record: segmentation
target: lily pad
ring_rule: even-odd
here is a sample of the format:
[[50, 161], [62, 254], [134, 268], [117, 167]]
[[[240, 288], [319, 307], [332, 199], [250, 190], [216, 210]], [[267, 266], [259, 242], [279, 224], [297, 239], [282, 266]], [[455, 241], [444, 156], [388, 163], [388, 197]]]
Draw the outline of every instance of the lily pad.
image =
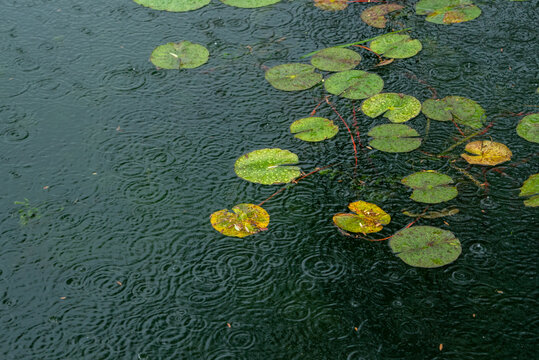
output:
[[373, 138], [369, 143], [369, 145], [381, 151], [388, 152], [409, 152], [418, 148], [421, 144], [421, 138], [418, 138], [419, 135], [415, 129], [403, 124], [385, 124], [374, 127], [367, 134]]
[[271, 5], [279, 2], [282, 0], [219, 0], [223, 3], [227, 5], [236, 7], [241, 8], [256, 8]]
[[410, 187], [414, 190], [410, 198], [415, 201], [424, 203], [433, 204], [449, 201], [458, 195], [457, 187], [449, 185], [453, 183], [452, 177], [433, 171], [422, 171], [410, 175], [402, 179], [401, 182], [405, 185]]
[[530, 196], [532, 197], [524, 201], [524, 206], [535, 207], [539, 206], [539, 174], [534, 174], [529, 177], [523, 184], [519, 196], [524, 197]]
[[360, 63], [361, 59], [361, 55], [353, 50], [336, 47], [327, 48], [319, 52], [311, 58], [311, 64], [320, 70], [329, 71], [343, 71], [352, 69]]
[[276, 66], [267, 70], [265, 77], [268, 82], [277, 89], [287, 91], [295, 91], [308, 89], [322, 81], [322, 74], [315, 72], [315, 67], [307, 64], [298, 64], [284, 64]]
[[426, 20], [433, 23], [440, 24], [450, 24], [463, 22], [472, 20], [478, 17], [481, 13], [480, 8], [473, 4], [473, 2], [469, 0], [421, 0], [416, 5], [416, 13], [419, 15], [427, 15]]
[[357, 70], [349, 70], [346, 71], [335, 73], [325, 80], [324, 84], [325, 88], [329, 93], [351, 99], [364, 99], [380, 92], [383, 88], [384, 83], [381, 77], [377, 75], [363, 71]]
[[257, 205], [251, 204], [238, 204], [232, 208], [232, 211], [225, 209], [215, 212], [211, 215], [210, 220], [214, 229], [226, 236], [237, 237], [241, 238], [258, 233], [259, 232], [267, 229], [270, 217], [266, 210]]
[[314, 0], [314, 5], [319, 8], [323, 10], [330, 11], [335, 11], [344, 10], [348, 5], [349, 0]]
[[452, 232], [431, 226], [414, 226], [397, 232], [390, 240], [389, 245], [393, 252], [407, 264], [415, 267], [430, 268], [434, 268], [446, 265], [454, 261], [460, 256], [462, 249], [460, 241], [456, 238]]
[[415, 97], [407, 95], [394, 93], [380, 93], [382, 94], [377, 94], [365, 100], [361, 106], [361, 110], [369, 117], [374, 118], [383, 114], [387, 118], [394, 123], [401, 123], [409, 120], [417, 116], [421, 110], [421, 103]]
[[349, 209], [356, 214], [344, 213], [340, 213], [333, 216], [334, 223], [340, 228], [346, 231], [357, 233], [372, 233], [380, 231], [384, 227], [381, 225], [387, 225], [391, 221], [391, 217], [377, 205], [363, 201], [358, 201], [349, 204]]
[[319, 117], [310, 117], [306, 118], [300, 119], [291, 124], [290, 130], [295, 136], [295, 137], [305, 141], [316, 142], [331, 138], [337, 134], [338, 130], [338, 126], [328, 119]]
[[388, 58], [408, 58], [414, 56], [422, 49], [422, 45], [420, 41], [416, 39], [411, 39], [409, 35], [401, 34], [386, 34], [378, 37], [370, 43], [370, 48], [375, 52]]
[[209, 56], [209, 52], [204, 46], [186, 41], [182, 41], [178, 43], [169, 43], [161, 45], [154, 49], [151, 55], [150, 60], [156, 67], [166, 69], [172, 69], [195, 68], [205, 64], [208, 60]]
[[300, 168], [296, 166], [283, 166], [286, 165], [295, 164], [299, 161], [297, 155], [289, 151], [276, 148], [266, 149], [256, 150], [242, 156], [236, 160], [234, 170], [239, 177], [251, 182], [269, 185], [273, 184], [286, 183], [290, 182], [300, 176]]
[[427, 99], [422, 105], [422, 111], [425, 116], [431, 119], [439, 121], [454, 121], [457, 123], [476, 129], [483, 127], [486, 120], [485, 111], [479, 104], [472, 100], [461, 96], [448, 96], [442, 99]]
[[517, 126], [516, 130], [518, 135], [527, 140], [531, 142], [539, 143], [539, 113], [537, 113], [528, 115], [521, 119], [521, 120]]
[[474, 141], [467, 144], [464, 150], [474, 155], [464, 154], [460, 155], [470, 164], [493, 166], [510, 160], [512, 156], [511, 150], [505, 145], [501, 143], [486, 140], [484, 141]]
[[211, 0], [135, 0], [133, 1], [143, 6], [151, 8], [157, 10], [163, 10], [171, 12], [183, 12], [198, 9], [209, 4]]
[[379, 28], [383, 28], [386, 26], [387, 20], [385, 16], [391, 12], [397, 11], [403, 9], [403, 6], [398, 4], [392, 3], [394, 4], [388, 4], [378, 5], [365, 9], [361, 14], [361, 19], [367, 24], [374, 27]]

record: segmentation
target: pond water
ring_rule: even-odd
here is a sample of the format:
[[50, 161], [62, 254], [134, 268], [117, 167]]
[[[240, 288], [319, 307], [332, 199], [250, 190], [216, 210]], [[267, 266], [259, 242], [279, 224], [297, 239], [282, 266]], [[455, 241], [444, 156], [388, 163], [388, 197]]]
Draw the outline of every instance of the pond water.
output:
[[[365, 51], [359, 68], [379, 74], [385, 81], [384, 91], [406, 93], [424, 101], [436, 90], [438, 96], [461, 95], [481, 103], [494, 126], [481, 139], [503, 142], [513, 151], [513, 160], [491, 171], [457, 162], [489, 188], [480, 188], [447, 162], [420, 153], [388, 154], [362, 147], [356, 176], [351, 141], [341, 122], [339, 135], [322, 143], [307, 143], [290, 136], [289, 123], [307, 116], [325, 94], [323, 86], [296, 93], [276, 90], [264, 80], [264, 68], [296, 61], [303, 55], [328, 46], [363, 40], [389, 31], [366, 26], [359, 17], [368, 4], [352, 4], [342, 12], [323, 12], [306, 0], [287, 1], [257, 9], [236, 9], [215, 1], [200, 10], [184, 13], [157, 12], [130, 1], [0, 0], [0, 198], [3, 210], [0, 222], [0, 353], [1, 359], [524, 359], [536, 356], [539, 327], [537, 272], [537, 209], [525, 207], [518, 194], [524, 180], [538, 171], [537, 145], [520, 138], [514, 130], [523, 113], [538, 112], [538, 1], [474, 1], [484, 12], [474, 21], [447, 26], [433, 24], [414, 14], [413, 1], [401, 2], [409, 9], [393, 23], [394, 28], [413, 27], [412, 36], [422, 41], [424, 49], [414, 57], [375, 69], [376, 57]], [[399, 183], [403, 177], [424, 168], [450, 174], [457, 183], [459, 197], [435, 209], [453, 206], [461, 211], [455, 216], [418, 222], [450, 230], [462, 241], [462, 254], [454, 263], [435, 269], [413, 268], [394, 255], [386, 242], [370, 242], [341, 235], [330, 220], [335, 213], [346, 211], [347, 204], [360, 199], [378, 204], [393, 217], [381, 236], [389, 236], [411, 221], [401, 211], [421, 212], [425, 206], [409, 200], [410, 190]], [[280, 188], [245, 182], [234, 174], [233, 163], [243, 153], [269, 147], [288, 149], [298, 154], [304, 171], [335, 163], [329, 174], [314, 174], [264, 204], [271, 217], [269, 230], [243, 239], [224, 237], [210, 226], [209, 214], [242, 203], [259, 203]], [[155, 46], [180, 39], [202, 44], [210, 50], [210, 61], [198, 69], [159, 72], [147, 59]], [[451, 123], [433, 122], [422, 150], [436, 154], [454, 143], [459, 134]], [[387, 121], [357, 115], [364, 145], [369, 128]], [[349, 100], [331, 98], [346, 120], [353, 121]], [[427, 120], [421, 115], [407, 123], [424, 135]], [[329, 106], [322, 106], [317, 114], [338, 120]]]

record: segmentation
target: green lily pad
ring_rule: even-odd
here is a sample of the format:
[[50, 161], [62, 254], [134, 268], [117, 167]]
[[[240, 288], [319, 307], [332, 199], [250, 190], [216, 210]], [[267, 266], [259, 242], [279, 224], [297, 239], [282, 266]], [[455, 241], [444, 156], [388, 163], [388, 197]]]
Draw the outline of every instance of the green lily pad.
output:
[[386, 26], [387, 20], [385, 16], [391, 12], [397, 11], [403, 9], [403, 6], [398, 4], [392, 3], [394, 4], [386, 4], [373, 6], [366, 9], [361, 13], [361, 19], [367, 24], [374, 27], [379, 28], [383, 28]]
[[352, 69], [360, 63], [361, 59], [361, 55], [353, 50], [343, 48], [333, 47], [331, 48], [327, 48], [319, 52], [311, 58], [311, 64], [320, 70], [329, 71], [343, 71]]
[[367, 134], [373, 138], [369, 143], [370, 146], [384, 152], [409, 152], [418, 148], [421, 144], [421, 138], [418, 138], [419, 135], [415, 129], [403, 124], [385, 124], [374, 127]]
[[394, 123], [401, 123], [409, 120], [417, 116], [421, 110], [421, 103], [415, 97], [407, 95], [394, 93], [380, 93], [382, 94], [377, 94], [365, 100], [361, 106], [361, 110], [369, 117], [374, 118], [383, 114], [387, 118]]
[[521, 119], [521, 120], [517, 126], [516, 130], [518, 135], [523, 138], [531, 142], [539, 143], [539, 113], [537, 113], [528, 115]]
[[363, 71], [357, 70], [349, 70], [346, 71], [335, 73], [325, 80], [324, 84], [325, 88], [329, 93], [351, 99], [364, 99], [380, 92], [383, 88], [384, 83], [381, 77], [377, 75]]
[[157, 10], [163, 10], [171, 12], [183, 12], [198, 9], [209, 4], [211, 0], [133, 0], [137, 3], [143, 6], [151, 8]]
[[422, 105], [422, 111], [425, 116], [431, 119], [439, 121], [454, 121], [457, 123], [477, 129], [483, 127], [486, 120], [485, 111], [479, 104], [472, 100], [461, 96], [448, 96], [442, 99], [427, 99]]
[[380, 231], [384, 227], [381, 225], [387, 225], [391, 221], [391, 217], [377, 205], [363, 201], [358, 201], [349, 204], [349, 209], [356, 214], [345, 213], [341, 213], [334, 215], [333, 220], [338, 227], [346, 231], [357, 233], [372, 233]]
[[399, 34], [389, 34], [378, 37], [370, 43], [370, 48], [375, 52], [388, 58], [408, 58], [414, 56], [422, 49], [422, 45], [420, 41], [416, 39], [411, 39], [409, 35]]
[[295, 136], [295, 137], [305, 141], [316, 142], [331, 138], [337, 134], [338, 130], [338, 126], [328, 119], [319, 117], [310, 117], [306, 118], [300, 119], [291, 124], [290, 130]]
[[161, 45], [154, 49], [149, 60], [158, 68], [171, 69], [195, 68], [207, 63], [209, 56], [209, 52], [204, 46], [186, 41], [182, 41], [178, 43], [169, 43]]
[[219, 0], [223, 3], [227, 5], [236, 7], [241, 8], [256, 8], [271, 5], [279, 2], [282, 0]]
[[300, 168], [296, 166], [283, 166], [286, 165], [295, 164], [299, 161], [297, 155], [289, 151], [276, 148], [266, 149], [256, 150], [242, 156], [236, 160], [234, 170], [239, 177], [251, 182], [269, 185], [290, 182], [300, 176]]
[[427, 15], [426, 20], [433, 23], [440, 24], [450, 24], [463, 22], [472, 20], [478, 17], [481, 13], [480, 7], [475, 6], [470, 0], [421, 0], [416, 5], [416, 13], [419, 15]]
[[297, 63], [295, 64], [284, 64], [273, 67], [266, 71], [265, 78], [271, 85], [280, 90], [289, 91], [295, 91], [308, 89], [322, 81], [322, 74], [315, 72], [315, 67], [307, 64], [301, 64]]
[[434, 268], [446, 265], [454, 261], [460, 256], [462, 249], [460, 241], [456, 238], [452, 232], [434, 227], [430, 226], [414, 226], [403, 230], [395, 234], [389, 241], [389, 245], [393, 252], [407, 264], [415, 267]]
[[457, 187], [449, 185], [453, 183], [452, 178], [444, 174], [441, 174], [434, 171], [422, 171], [410, 175], [402, 179], [401, 182], [414, 190], [410, 198], [415, 201], [425, 203], [434, 204], [448, 201], [456, 197], [458, 194]]
[[238, 204], [232, 208], [232, 211], [225, 209], [215, 212], [210, 216], [210, 221], [214, 229], [226, 236], [237, 237], [242, 238], [266, 230], [270, 219], [269, 214], [260, 206], [252, 204]]
[[314, 5], [319, 8], [323, 10], [330, 11], [335, 11], [344, 10], [348, 5], [349, 0], [314, 0]]
[[530, 196], [532, 197], [524, 201], [524, 206], [535, 207], [539, 206], [539, 174], [532, 175], [524, 182], [519, 195], [521, 197], [526, 197]]

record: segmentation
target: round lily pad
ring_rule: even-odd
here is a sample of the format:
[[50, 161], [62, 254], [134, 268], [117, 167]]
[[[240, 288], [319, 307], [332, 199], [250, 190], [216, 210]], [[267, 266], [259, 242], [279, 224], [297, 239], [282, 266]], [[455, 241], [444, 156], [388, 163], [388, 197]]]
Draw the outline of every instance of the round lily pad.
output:
[[334, 124], [334, 122], [328, 119], [319, 117], [310, 117], [306, 118], [300, 119], [291, 124], [290, 130], [295, 136], [295, 137], [305, 141], [316, 142], [331, 138], [337, 134], [338, 130], [338, 126]]
[[274, 4], [279, 2], [282, 0], [219, 0], [223, 3], [227, 5], [236, 7], [241, 8], [256, 8]]
[[386, 4], [373, 6], [366, 9], [361, 13], [361, 19], [367, 24], [374, 27], [379, 28], [383, 28], [386, 26], [387, 20], [385, 16], [391, 12], [397, 11], [403, 9], [403, 6], [395, 3], [390, 4]]
[[289, 151], [276, 148], [266, 149], [256, 150], [242, 156], [236, 160], [234, 170], [239, 177], [251, 182], [269, 185], [273, 184], [286, 183], [290, 182], [300, 176], [300, 168], [296, 166], [283, 166], [286, 165], [295, 164], [299, 161], [297, 155]]
[[346, 71], [335, 73], [325, 80], [324, 84], [325, 88], [329, 93], [351, 99], [364, 99], [380, 92], [383, 88], [384, 83], [381, 77], [377, 75], [363, 71], [357, 70], [349, 70]]
[[151, 8], [157, 10], [163, 10], [171, 12], [183, 12], [198, 9], [209, 4], [211, 0], [133, 0], [137, 3], [143, 6]]
[[370, 48], [375, 52], [388, 58], [408, 58], [414, 56], [422, 49], [422, 45], [420, 41], [416, 39], [411, 39], [409, 35], [401, 34], [386, 34], [378, 37], [370, 43]]
[[334, 223], [340, 228], [346, 231], [357, 233], [372, 233], [380, 231], [384, 227], [381, 225], [387, 225], [391, 221], [391, 217], [377, 205], [363, 201], [358, 201], [349, 204], [349, 209], [356, 214], [344, 213], [340, 213], [333, 216]]
[[209, 52], [204, 46], [186, 41], [182, 41], [178, 43], [169, 43], [161, 45], [154, 49], [151, 55], [150, 60], [157, 68], [170, 69], [195, 68], [205, 64], [208, 60], [209, 56]]
[[384, 152], [409, 152], [418, 148], [421, 144], [421, 138], [418, 138], [419, 135], [415, 129], [403, 124], [385, 124], [374, 127], [367, 134], [373, 138], [369, 143], [370, 146]]
[[518, 135], [527, 140], [531, 142], [539, 143], [539, 113], [537, 113], [528, 115], [521, 119], [521, 120], [517, 126], [516, 130]]
[[461, 96], [448, 96], [439, 100], [430, 99], [426, 100], [422, 105], [422, 111], [425, 116], [431, 119], [439, 121], [454, 121], [457, 123], [477, 129], [483, 127], [486, 120], [485, 111], [479, 104], [472, 100]]
[[349, 0], [314, 0], [314, 5], [319, 8], [323, 10], [330, 11], [335, 11], [344, 10], [348, 5]]
[[361, 110], [369, 117], [374, 118], [383, 114], [387, 118], [394, 123], [401, 123], [409, 120], [417, 116], [421, 110], [421, 103], [415, 97], [407, 95], [394, 93], [380, 93], [382, 94], [377, 94], [365, 100], [361, 106]]
[[460, 256], [462, 249], [460, 241], [456, 238], [452, 232], [431, 226], [414, 226], [397, 232], [390, 240], [389, 245], [393, 252], [407, 264], [415, 267], [434, 268], [446, 265], [454, 261]]
[[311, 58], [311, 63], [312, 65], [321, 70], [328, 71], [343, 71], [352, 69], [360, 63], [361, 59], [361, 55], [353, 50], [343, 48], [333, 47], [331, 48], [327, 48], [319, 52]]
[[284, 64], [273, 67], [266, 71], [265, 78], [271, 85], [280, 90], [289, 91], [295, 91], [308, 89], [322, 81], [322, 74], [315, 72], [315, 67], [307, 64], [298, 64]]
[[210, 221], [214, 229], [226, 236], [237, 237], [243, 238], [244, 237], [255, 234], [261, 231], [266, 230], [269, 223], [269, 214], [260, 206], [252, 204], [238, 204], [232, 208], [232, 211], [225, 209], [215, 212], [210, 216]]
[[530, 198], [524, 201], [524, 206], [535, 207], [539, 206], [539, 174], [532, 175], [524, 182], [519, 195], [521, 197], [526, 197], [531, 196]]
[[410, 187], [414, 190], [410, 198], [415, 201], [425, 203], [433, 204], [448, 201], [454, 198], [459, 194], [455, 186], [450, 186], [453, 182], [452, 178], [444, 174], [441, 174], [434, 171], [422, 171], [410, 175], [402, 179], [401, 182], [405, 185]]
[[472, 20], [478, 17], [481, 13], [480, 8], [474, 5], [472, 1], [468, 0], [420, 0], [416, 5], [416, 13], [419, 15], [427, 15], [426, 20], [433, 23], [440, 24], [450, 24], [463, 22]]
[[512, 154], [511, 150], [505, 145], [501, 143], [486, 140], [484, 141], [474, 141], [467, 144], [464, 150], [473, 155], [465, 154], [460, 154], [468, 163], [472, 164], [492, 166], [511, 160]]

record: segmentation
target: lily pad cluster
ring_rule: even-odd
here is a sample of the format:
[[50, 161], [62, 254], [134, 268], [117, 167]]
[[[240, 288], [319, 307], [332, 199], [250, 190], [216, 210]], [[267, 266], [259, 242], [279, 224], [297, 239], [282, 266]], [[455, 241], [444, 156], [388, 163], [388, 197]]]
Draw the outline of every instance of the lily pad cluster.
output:
[[481, 13], [480, 8], [473, 4], [473, 2], [469, 0], [420, 0], [416, 5], [415, 9], [418, 15], [426, 15], [426, 20], [433, 23], [446, 25], [450, 24], [459, 23], [472, 20], [478, 17]]

